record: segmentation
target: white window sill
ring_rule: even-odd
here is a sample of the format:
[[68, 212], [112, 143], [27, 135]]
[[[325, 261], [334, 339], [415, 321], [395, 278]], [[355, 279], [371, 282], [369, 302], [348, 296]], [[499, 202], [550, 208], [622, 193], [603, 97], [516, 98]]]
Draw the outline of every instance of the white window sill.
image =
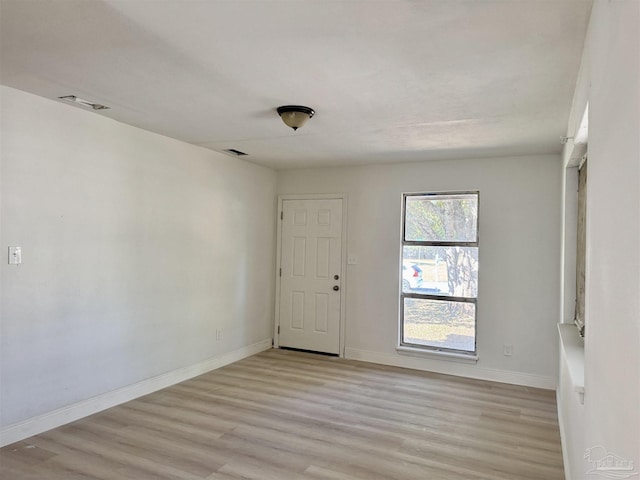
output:
[[437, 359], [457, 362], [462, 363], [477, 363], [478, 359], [478, 356], [473, 354], [467, 354], [444, 351], [439, 350], [423, 349], [414, 347], [402, 346], [398, 346], [396, 350], [399, 354], [417, 357], [437, 358]]
[[578, 332], [574, 324], [558, 324], [558, 328], [560, 336], [560, 341], [562, 349], [562, 354], [566, 363], [570, 378], [574, 391], [578, 393], [580, 399], [580, 403], [584, 405], [584, 343]]

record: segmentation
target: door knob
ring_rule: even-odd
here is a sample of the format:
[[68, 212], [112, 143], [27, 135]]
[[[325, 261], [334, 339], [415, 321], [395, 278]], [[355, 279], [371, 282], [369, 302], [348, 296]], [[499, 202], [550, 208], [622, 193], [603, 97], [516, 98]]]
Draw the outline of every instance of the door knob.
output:
[[336, 285], [334, 287], [333, 285], [333, 290], [335, 291], [339, 291], [339, 287], [340, 286]]
[[337, 275], [334, 275], [334, 280], [339, 280], [339, 275], [335, 274]]

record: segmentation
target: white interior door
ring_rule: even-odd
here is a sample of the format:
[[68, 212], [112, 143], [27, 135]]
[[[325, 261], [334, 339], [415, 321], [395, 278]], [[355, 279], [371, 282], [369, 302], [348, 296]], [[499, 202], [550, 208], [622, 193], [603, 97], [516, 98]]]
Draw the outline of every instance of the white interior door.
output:
[[340, 342], [340, 324], [342, 288], [341, 268], [342, 262], [342, 199], [307, 199], [303, 200], [283, 200], [281, 242], [281, 261], [279, 335], [279, 346], [329, 353], [339, 354]]

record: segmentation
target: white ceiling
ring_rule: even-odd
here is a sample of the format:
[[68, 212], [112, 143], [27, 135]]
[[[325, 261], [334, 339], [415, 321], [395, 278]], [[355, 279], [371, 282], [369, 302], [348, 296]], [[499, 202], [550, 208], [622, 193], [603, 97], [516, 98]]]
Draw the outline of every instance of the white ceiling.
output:
[[[73, 94], [112, 107], [97, 114], [218, 151], [233, 148], [249, 153], [247, 160], [276, 168], [281, 168], [559, 152], [566, 125], [592, 1], [588, 0], [400, 0], [183, 1], [1, 0], [1, 60], [0, 79], [3, 84], [50, 98]], [[316, 116], [297, 132], [284, 126], [274, 109], [282, 104], [302, 104], [316, 109]]]

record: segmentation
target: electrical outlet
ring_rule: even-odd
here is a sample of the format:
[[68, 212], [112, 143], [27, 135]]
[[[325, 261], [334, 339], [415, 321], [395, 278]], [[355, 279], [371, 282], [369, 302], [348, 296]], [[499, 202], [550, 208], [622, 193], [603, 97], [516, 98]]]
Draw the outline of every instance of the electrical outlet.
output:
[[223, 337], [222, 330], [218, 329], [216, 331], [216, 340], [218, 341], [222, 340]]
[[511, 344], [504, 344], [503, 347], [503, 355], [506, 356], [512, 356], [513, 352], [513, 345]]
[[14, 265], [18, 265], [22, 263], [21, 254], [21, 247], [19, 246], [9, 246], [8, 249], [8, 263]]

